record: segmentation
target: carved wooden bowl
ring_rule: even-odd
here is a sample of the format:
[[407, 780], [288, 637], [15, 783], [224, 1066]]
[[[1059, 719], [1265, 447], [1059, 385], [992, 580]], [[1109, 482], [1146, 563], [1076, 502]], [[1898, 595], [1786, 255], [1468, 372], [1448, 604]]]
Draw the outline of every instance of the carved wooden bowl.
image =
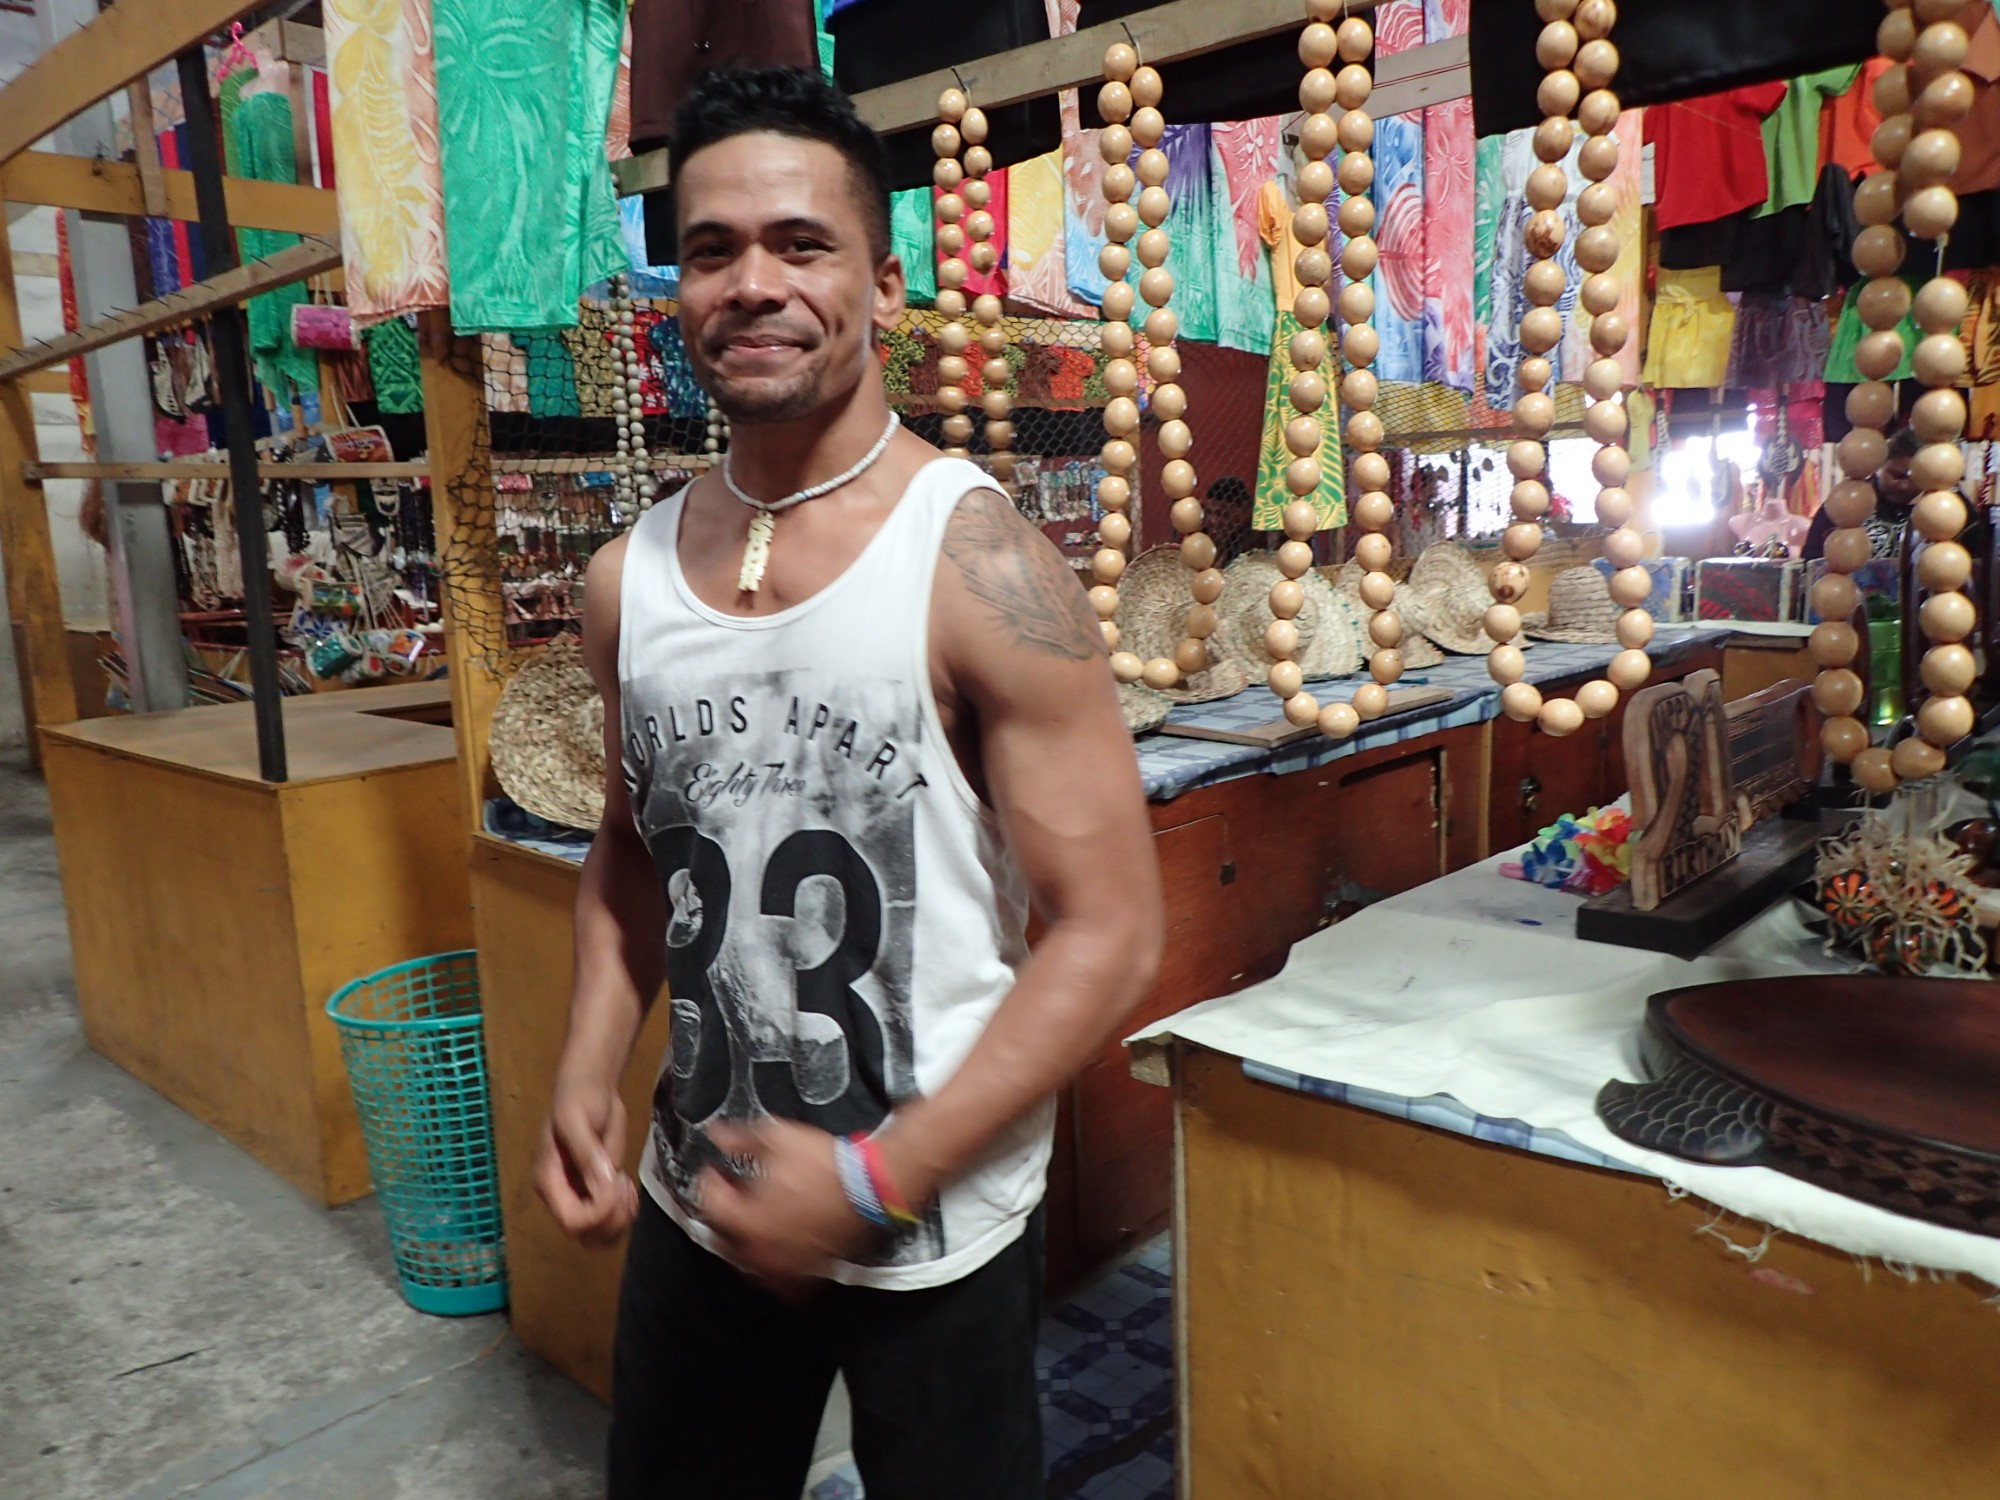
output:
[[2000, 983], [1870, 977], [1798, 977], [1733, 982], [1672, 990], [1650, 997], [1641, 1048], [1648, 1082], [1607, 1082], [1595, 1102], [1599, 1115], [1621, 1140], [1709, 1165], [1765, 1165], [1853, 1199], [1956, 1229], [2000, 1237]]

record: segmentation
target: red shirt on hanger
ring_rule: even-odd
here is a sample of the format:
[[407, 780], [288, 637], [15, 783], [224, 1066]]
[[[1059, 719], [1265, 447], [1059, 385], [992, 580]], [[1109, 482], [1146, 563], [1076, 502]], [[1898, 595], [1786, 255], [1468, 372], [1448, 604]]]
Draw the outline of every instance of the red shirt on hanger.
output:
[[1764, 203], [1770, 195], [1761, 123], [1784, 100], [1787, 84], [1779, 82], [1747, 87], [1663, 106], [1648, 107], [1645, 112], [1645, 140], [1654, 147], [1655, 216], [1658, 229], [1709, 222]]

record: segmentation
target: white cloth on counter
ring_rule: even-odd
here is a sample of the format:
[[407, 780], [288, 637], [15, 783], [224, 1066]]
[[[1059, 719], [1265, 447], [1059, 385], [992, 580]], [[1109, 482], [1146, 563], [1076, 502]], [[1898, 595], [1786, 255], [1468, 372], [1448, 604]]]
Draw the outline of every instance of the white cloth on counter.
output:
[[1573, 933], [1578, 897], [1500, 876], [1497, 868], [1516, 850], [1391, 898], [1296, 945], [1283, 972], [1268, 981], [1170, 1017], [1133, 1040], [1176, 1038], [1272, 1068], [1406, 1099], [1448, 1097], [1481, 1116], [1516, 1121], [1669, 1183], [1730, 1212], [1858, 1255], [1973, 1275], [2000, 1287], [2000, 1239], [1943, 1228], [1833, 1194], [1766, 1167], [1710, 1167], [1639, 1148], [1616, 1137], [1598, 1120], [1593, 1101], [1606, 1080], [1642, 1078], [1637, 1052], [1647, 996], [1675, 987], [1758, 977], [1851, 971], [1851, 966], [1826, 956], [1789, 902], [1780, 903], [1697, 960], [1578, 940]]

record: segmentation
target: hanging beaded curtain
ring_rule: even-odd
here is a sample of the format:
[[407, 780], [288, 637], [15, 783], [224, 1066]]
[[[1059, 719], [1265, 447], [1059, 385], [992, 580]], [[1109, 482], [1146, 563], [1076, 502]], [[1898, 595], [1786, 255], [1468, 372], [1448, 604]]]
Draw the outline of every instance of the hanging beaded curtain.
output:
[[964, 320], [969, 307], [964, 289], [971, 274], [990, 275], [999, 264], [988, 174], [992, 167], [986, 116], [958, 88], [943, 90], [938, 104], [940, 123], [934, 130], [937, 244], [944, 257], [938, 265], [937, 309], [952, 320], [939, 332], [938, 399], [944, 413], [943, 430], [949, 456], [969, 459], [973, 421], [966, 411], [971, 401], [971, 365], [967, 356], [976, 335], [983, 356], [979, 383], [990, 472], [1005, 486], [1014, 479], [1012, 396], [1007, 388], [1013, 377], [1000, 297], [987, 291], [970, 300], [971, 327]]
[[[1874, 99], [1884, 118], [1871, 143], [1880, 168], [1856, 189], [1856, 215], [1863, 228], [1852, 249], [1853, 263], [1868, 280], [1858, 302], [1868, 332], [1855, 352], [1863, 382], [1848, 394], [1846, 411], [1854, 427], [1838, 448], [1842, 479], [1824, 502], [1836, 526], [1824, 545], [1829, 572], [1814, 585], [1811, 602], [1823, 619], [1808, 644], [1819, 670], [1814, 697], [1825, 716], [1821, 744], [1869, 792], [1881, 793], [1944, 769], [1946, 749], [1972, 732], [1976, 715], [1966, 693], [1977, 677], [1977, 661], [1965, 642], [1976, 624], [1973, 603], [1962, 590], [1972, 571], [1971, 554], [1956, 540], [1968, 517], [1957, 487], [1965, 475], [1963, 458], [1965, 351], [1956, 333], [1969, 302], [1962, 285], [1938, 273], [1914, 297], [1899, 275], [1907, 247], [1896, 216], [1918, 240], [1933, 241], [1936, 260], [1960, 210], [1948, 181], [1958, 169], [1962, 147], [1954, 128], [1972, 108], [1974, 85], [1961, 69], [1971, 42], [1955, 17], [1963, 7], [1934, 0], [1892, 0], [1877, 33], [1881, 54], [1892, 64], [1876, 83]], [[1916, 403], [1909, 420], [1923, 444], [1911, 463], [1920, 493], [1910, 523], [1925, 543], [1916, 560], [1917, 580], [1928, 594], [1917, 617], [1930, 646], [1921, 663], [1921, 681], [1928, 696], [1916, 712], [1916, 734], [1890, 749], [1871, 746], [1868, 729], [1855, 715], [1863, 700], [1863, 684], [1850, 665], [1863, 645], [1851, 623], [1860, 600], [1850, 574], [1871, 556], [1866, 523], [1877, 503], [1872, 477], [1888, 456], [1884, 430], [1898, 410], [1891, 379], [1907, 354], [1899, 326], [1912, 309], [1920, 332], [1911, 367], [1927, 391]]]
[[[1534, 258], [1525, 276], [1528, 309], [1519, 324], [1522, 359], [1507, 464], [1516, 481], [1510, 499], [1515, 520], [1502, 536], [1506, 559], [1490, 575], [1495, 603], [1485, 615], [1485, 630], [1498, 644], [1489, 655], [1489, 674], [1503, 685], [1502, 708], [1514, 720], [1535, 720], [1545, 732], [1561, 737], [1615, 710], [1620, 694], [1642, 687], [1652, 672], [1644, 647], [1653, 635], [1653, 619], [1642, 607], [1651, 592], [1651, 577], [1641, 565], [1643, 535], [1629, 524], [1634, 506], [1625, 484], [1631, 469], [1619, 355], [1631, 333], [1617, 306], [1623, 290], [1610, 274], [1622, 249], [1614, 224], [1619, 196], [1608, 183], [1619, 165], [1619, 100], [1611, 90], [1620, 58], [1609, 37], [1618, 15], [1615, 0], [1536, 0], [1544, 26], [1537, 40], [1537, 58], [1546, 71], [1537, 95], [1544, 115], [1532, 142], [1539, 162], [1526, 184], [1531, 216], [1523, 237]], [[1590, 318], [1588, 339], [1596, 357], [1586, 368], [1583, 384], [1593, 403], [1584, 413], [1585, 432], [1600, 445], [1591, 466], [1598, 484], [1596, 518], [1611, 529], [1603, 550], [1613, 569], [1608, 588], [1620, 611], [1615, 628], [1621, 648], [1603, 678], [1585, 683], [1574, 699], [1548, 699], [1523, 679], [1526, 661], [1513, 642], [1522, 627], [1517, 605], [1529, 585], [1528, 562], [1540, 548], [1550, 498], [1546, 438], [1556, 418], [1549, 353], [1561, 344], [1565, 330], [1559, 305], [1567, 279], [1557, 258], [1567, 237], [1561, 208], [1569, 186], [1564, 167], [1579, 123], [1587, 137], [1578, 155], [1578, 168], [1591, 185], [1577, 197], [1577, 217], [1584, 226], [1572, 251], [1585, 276], [1577, 303]]]
[[[1108, 437], [1101, 454], [1099, 548], [1091, 560], [1091, 596], [1118, 680], [1165, 690], [1207, 668], [1211, 662], [1206, 642], [1218, 623], [1213, 606], [1223, 589], [1214, 540], [1203, 530], [1205, 517], [1190, 453], [1193, 443], [1177, 348], [1178, 318], [1168, 307], [1175, 281], [1166, 264], [1172, 249], [1164, 225], [1170, 211], [1161, 78], [1128, 43], [1116, 43], [1106, 50], [1099, 109], [1107, 124], [1098, 137], [1104, 172], [1106, 243], [1098, 266], [1109, 282], [1102, 299], [1105, 384], [1110, 396], [1102, 417]], [[1129, 321], [1138, 297], [1151, 309], [1144, 321], [1152, 414], [1160, 421], [1156, 440], [1165, 461], [1160, 480], [1190, 579], [1191, 601], [1174, 655], [1145, 660], [1120, 646], [1117, 585], [1126, 568], [1139, 427], [1137, 337]], [[1127, 278], [1135, 251], [1142, 270], [1136, 292]]]

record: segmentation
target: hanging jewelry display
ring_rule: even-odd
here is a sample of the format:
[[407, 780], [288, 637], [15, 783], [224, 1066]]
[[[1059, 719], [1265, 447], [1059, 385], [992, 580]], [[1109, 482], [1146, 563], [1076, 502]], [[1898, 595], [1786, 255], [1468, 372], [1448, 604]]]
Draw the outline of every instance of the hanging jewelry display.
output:
[[[1503, 685], [1502, 710], [1517, 721], [1535, 720], [1549, 735], [1566, 735], [1614, 710], [1621, 694], [1639, 689], [1652, 674], [1646, 651], [1655, 623], [1643, 606], [1651, 594], [1642, 533], [1629, 524], [1635, 506], [1625, 486], [1631, 468], [1619, 354], [1631, 335], [1612, 270], [1622, 249], [1613, 225], [1619, 197], [1608, 181], [1619, 167], [1619, 144], [1613, 136], [1622, 108], [1611, 88], [1620, 58], [1609, 36], [1616, 19], [1616, 0], [1536, 0], [1543, 24], [1536, 55], [1546, 71], [1537, 98], [1545, 116], [1532, 141], [1539, 162], [1526, 184], [1532, 212], [1524, 240], [1534, 260], [1524, 281], [1531, 307], [1520, 321], [1521, 361], [1507, 462], [1516, 482], [1510, 495], [1514, 522], [1502, 536], [1505, 555], [1490, 578], [1495, 603], [1485, 615], [1485, 632], [1499, 643], [1489, 655], [1489, 673]], [[1547, 699], [1524, 679], [1524, 657], [1511, 643], [1521, 628], [1518, 604], [1529, 586], [1528, 562], [1539, 549], [1549, 503], [1545, 438], [1555, 419], [1555, 403], [1545, 390], [1555, 374], [1549, 355], [1562, 343], [1566, 274], [1558, 259], [1566, 238], [1567, 159], [1579, 124], [1585, 134], [1577, 166], [1589, 183], [1575, 201], [1581, 229], [1572, 251], [1584, 276], [1577, 301], [1592, 317], [1589, 340], [1595, 355], [1582, 380], [1593, 403], [1584, 414], [1585, 431], [1599, 446], [1591, 467], [1599, 486], [1596, 518], [1611, 529], [1604, 542], [1611, 598], [1620, 607], [1614, 630], [1621, 648], [1603, 678], [1584, 683], [1574, 699]]]
[[[1098, 110], [1107, 122], [1099, 137], [1104, 173], [1106, 243], [1098, 267], [1109, 283], [1102, 299], [1101, 349], [1108, 356], [1103, 379], [1110, 397], [1102, 416], [1108, 439], [1101, 452], [1099, 547], [1093, 556], [1091, 596], [1118, 680], [1167, 690], [1211, 665], [1207, 641], [1219, 623], [1213, 606], [1224, 588], [1214, 542], [1206, 533], [1195, 468], [1188, 457], [1193, 445], [1177, 348], [1178, 318], [1168, 307], [1176, 283], [1167, 264], [1171, 248], [1164, 224], [1169, 212], [1161, 77], [1129, 43], [1115, 43], [1105, 52]], [[1152, 415], [1160, 422], [1157, 439], [1164, 462], [1161, 478], [1193, 596], [1174, 655], [1146, 661], [1120, 647], [1115, 611], [1132, 535], [1130, 515], [1139, 428], [1137, 338], [1129, 320], [1140, 297], [1151, 309], [1144, 321]], [[1142, 269], [1137, 290], [1126, 280], [1135, 252]]]
[[[1960, 204], [1947, 182], [1958, 169], [1962, 149], [1954, 127], [1971, 109], [1974, 84], [1960, 68], [1971, 45], [1965, 29], [1953, 18], [1962, 7], [1937, 0], [1892, 0], [1878, 31], [1880, 53], [1892, 64], [1875, 85], [1874, 100], [1884, 118], [1870, 145], [1879, 169], [1856, 188], [1855, 213], [1863, 228], [1852, 246], [1853, 264], [1867, 279], [1857, 309], [1869, 330], [1856, 348], [1856, 364], [1865, 381], [1850, 392], [1845, 409], [1854, 429], [1837, 446], [1843, 477], [1828, 494], [1826, 508], [1836, 527], [1825, 540], [1826, 574], [1812, 587], [1811, 602], [1822, 619], [1808, 643], [1819, 670], [1813, 696], [1825, 716], [1821, 745], [1867, 791], [1880, 793], [1943, 770], [1946, 748], [1973, 731], [1976, 716], [1966, 694], [1978, 674], [1975, 656], [1965, 643], [1975, 624], [1974, 606], [1962, 589], [1972, 571], [1971, 555], [1957, 539], [1968, 518], [1958, 487], [1966, 468], [1958, 439], [1964, 433], [1966, 356], [1957, 332], [1968, 305], [1967, 289], [1940, 272], [1913, 297], [1899, 274], [1907, 249], [1897, 216], [1918, 239], [1941, 242], [1956, 223]], [[1851, 664], [1864, 644], [1851, 622], [1861, 599], [1850, 575], [1873, 551], [1866, 524], [1876, 509], [1873, 476], [1888, 456], [1884, 431], [1899, 408], [1891, 381], [1907, 353], [1899, 325], [1912, 312], [1922, 334], [1911, 357], [1914, 374], [1927, 389], [1908, 419], [1922, 442], [1910, 469], [1921, 490], [1909, 522], [1926, 543], [1916, 559], [1916, 580], [1927, 593], [1918, 621], [1930, 644], [1919, 669], [1928, 697], [1916, 713], [1916, 734], [1893, 748], [1874, 747], [1860, 718], [1864, 686]]]
[[613, 343], [616, 353], [617, 385], [612, 394], [617, 456], [613, 469], [614, 493], [624, 515], [632, 515], [651, 506], [658, 490], [646, 444], [643, 402], [643, 369], [636, 333], [636, 318], [627, 274], [615, 273], [610, 280]]
[[[1374, 122], [1365, 107], [1372, 90], [1373, 28], [1331, 0], [1309, 0], [1297, 52], [1307, 71], [1301, 82], [1299, 144], [1305, 160], [1297, 175], [1293, 231], [1301, 246], [1294, 267], [1299, 287], [1292, 310], [1301, 327], [1287, 349], [1294, 373], [1287, 392], [1294, 414], [1284, 429], [1291, 460], [1284, 477], [1292, 498], [1281, 516], [1287, 539], [1276, 555], [1283, 578], [1272, 586], [1269, 600], [1274, 619], [1266, 631], [1270, 689], [1282, 700], [1287, 721], [1342, 740], [1387, 709], [1387, 687], [1402, 676], [1402, 623], [1391, 607], [1395, 582], [1387, 571], [1394, 549], [1385, 531], [1394, 516], [1390, 466], [1381, 452], [1385, 427], [1374, 409], [1379, 387], [1371, 368], [1380, 346], [1373, 320], [1375, 296], [1369, 281], [1379, 260], [1372, 198]], [[1311, 541], [1320, 521], [1310, 497], [1324, 476], [1319, 411], [1333, 395], [1321, 370], [1330, 354], [1324, 329], [1333, 310], [1326, 288], [1333, 277], [1327, 200], [1342, 192], [1337, 221], [1343, 235], [1340, 354], [1347, 366], [1338, 392], [1349, 413], [1345, 428], [1357, 522], [1365, 529], [1354, 554], [1363, 571], [1360, 594], [1369, 607], [1370, 677], [1347, 702], [1324, 705], [1303, 689], [1295, 620], [1305, 601], [1300, 579], [1314, 564]], [[1327, 162], [1338, 152], [1338, 170]]]
[[[997, 255], [989, 242], [994, 225], [987, 205], [991, 188], [982, 180], [992, 161], [984, 145], [966, 146], [966, 133], [960, 127], [968, 123], [982, 141], [987, 131], [983, 113], [971, 107], [962, 89], [948, 88], [939, 95], [939, 123], [933, 131], [934, 183], [940, 191], [934, 203], [936, 244], [943, 257], [937, 268], [938, 291], [934, 306], [948, 321], [939, 333], [938, 390], [946, 455], [968, 459], [973, 423], [968, 411], [970, 366], [967, 354], [974, 341], [964, 286], [970, 274], [967, 253], [969, 237], [976, 240], [971, 247], [971, 260], [997, 262]], [[980, 297], [978, 303], [993, 302], [993, 324], [998, 324], [998, 298]], [[979, 208], [968, 214], [968, 203], [977, 196]]]

